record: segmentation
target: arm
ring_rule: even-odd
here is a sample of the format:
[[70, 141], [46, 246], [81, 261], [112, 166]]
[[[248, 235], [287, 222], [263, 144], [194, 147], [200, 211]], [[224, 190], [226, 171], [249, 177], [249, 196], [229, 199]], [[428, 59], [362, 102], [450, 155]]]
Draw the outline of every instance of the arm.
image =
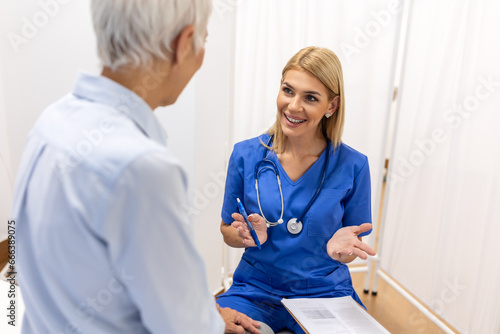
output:
[[[224, 239], [224, 242], [229, 246], [236, 248], [257, 247], [242, 216], [237, 213], [233, 213], [232, 218], [235, 220], [229, 225], [222, 221], [220, 229]], [[262, 246], [267, 240], [267, 226], [265, 221], [259, 214], [251, 214], [248, 218], [252, 224]]]
[[204, 264], [194, 245], [187, 209], [186, 180], [182, 169], [164, 153], [154, 153], [140, 158], [127, 167], [118, 179], [112, 191], [106, 196], [107, 200], [103, 207], [102, 227], [104, 240], [107, 245], [110, 262], [115, 272], [126, 272], [130, 279], [122, 282], [126, 287], [124, 291], [139, 313], [144, 327], [151, 333], [179, 333], [183, 332], [222, 333], [225, 326], [216, 307], [205, 276]]

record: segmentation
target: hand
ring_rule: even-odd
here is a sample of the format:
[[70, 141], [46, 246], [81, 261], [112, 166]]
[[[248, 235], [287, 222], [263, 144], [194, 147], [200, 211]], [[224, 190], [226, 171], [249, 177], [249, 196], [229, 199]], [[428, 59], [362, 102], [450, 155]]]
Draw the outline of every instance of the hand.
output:
[[[232, 224], [230, 224], [238, 230], [238, 235], [243, 241], [245, 247], [255, 247], [257, 246], [253, 239], [246, 223], [242, 215], [237, 213], [233, 213], [232, 218], [236, 220]], [[254, 228], [260, 243], [263, 244], [267, 241], [267, 227], [266, 222], [264, 218], [257, 214], [251, 214], [248, 218]]]
[[253, 334], [260, 334], [260, 330], [258, 330], [260, 323], [241, 313], [229, 308], [222, 308], [217, 305], [219, 311], [226, 325], [224, 333], [237, 334], [245, 334], [246, 330]]
[[347, 263], [353, 261], [355, 257], [359, 257], [364, 260], [367, 260], [367, 255], [375, 255], [375, 251], [365, 243], [362, 242], [358, 235], [371, 229], [373, 224], [365, 223], [359, 226], [348, 226], [339, 229], [327, 243], [327, 252], [331, 258], [340, 262]]

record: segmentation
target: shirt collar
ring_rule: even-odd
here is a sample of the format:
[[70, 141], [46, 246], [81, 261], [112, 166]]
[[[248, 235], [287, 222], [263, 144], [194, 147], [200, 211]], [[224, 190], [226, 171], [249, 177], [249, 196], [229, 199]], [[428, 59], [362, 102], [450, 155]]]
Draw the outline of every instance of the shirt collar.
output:
[[80, 72], [78, 75], [73, 92], [75, 96], [110, 106], [118, 112], [132, 119], [145, 135], [164, 146], [166, 145], [166, 135], [158, 120], [153, 113], [153, 111], [145, 101], [129, 89], [110, 79], [102, 76], [91, 75], [86, 73]]

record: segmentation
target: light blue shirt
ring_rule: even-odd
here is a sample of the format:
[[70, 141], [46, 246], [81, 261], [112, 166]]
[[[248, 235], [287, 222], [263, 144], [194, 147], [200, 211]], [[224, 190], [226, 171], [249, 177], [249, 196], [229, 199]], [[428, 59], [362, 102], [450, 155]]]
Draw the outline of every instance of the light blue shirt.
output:
[[107, 78], [80, 74], [73, 92], [45, 110], [30, 133], [17, 178], [13, 215], [16, 220], [17, 272], [26, 307], [22, 333], [224, 333], [224, 324], [217, 310], [206, 279], [203, 261], [194, 247], [188, 213], [186, 174], [166, 147], [165, 134], [149, 106], [133, 92]]

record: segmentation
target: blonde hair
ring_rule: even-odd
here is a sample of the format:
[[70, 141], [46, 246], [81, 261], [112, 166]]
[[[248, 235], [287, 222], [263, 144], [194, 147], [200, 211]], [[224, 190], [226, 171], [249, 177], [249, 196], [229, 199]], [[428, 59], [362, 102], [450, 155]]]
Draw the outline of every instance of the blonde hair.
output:
[[[311, 46], [302, 49], [293, 56], [284, 67], [282, 73], [283, 79], [288, 71], [298, 69], [306, 71], [323, 83], [328, 93], [328, 98], [331, 102], [336, 95], [340, 97], [339, 105], [337, 109], [330, 118], [323, 117], [319, 125], [322, 133], [332, 144], [334, 149], [340, 144], [344, 125], [345, 111], [345, 106], [342, 69], [341, 64], [336, 54], [329, 49]], [[286, 137], [282, 130], [278, 114], [276, 121], [267, 132], [274, 137], [272, 149], [277, 153], [281, 153], [286, 143]]]

